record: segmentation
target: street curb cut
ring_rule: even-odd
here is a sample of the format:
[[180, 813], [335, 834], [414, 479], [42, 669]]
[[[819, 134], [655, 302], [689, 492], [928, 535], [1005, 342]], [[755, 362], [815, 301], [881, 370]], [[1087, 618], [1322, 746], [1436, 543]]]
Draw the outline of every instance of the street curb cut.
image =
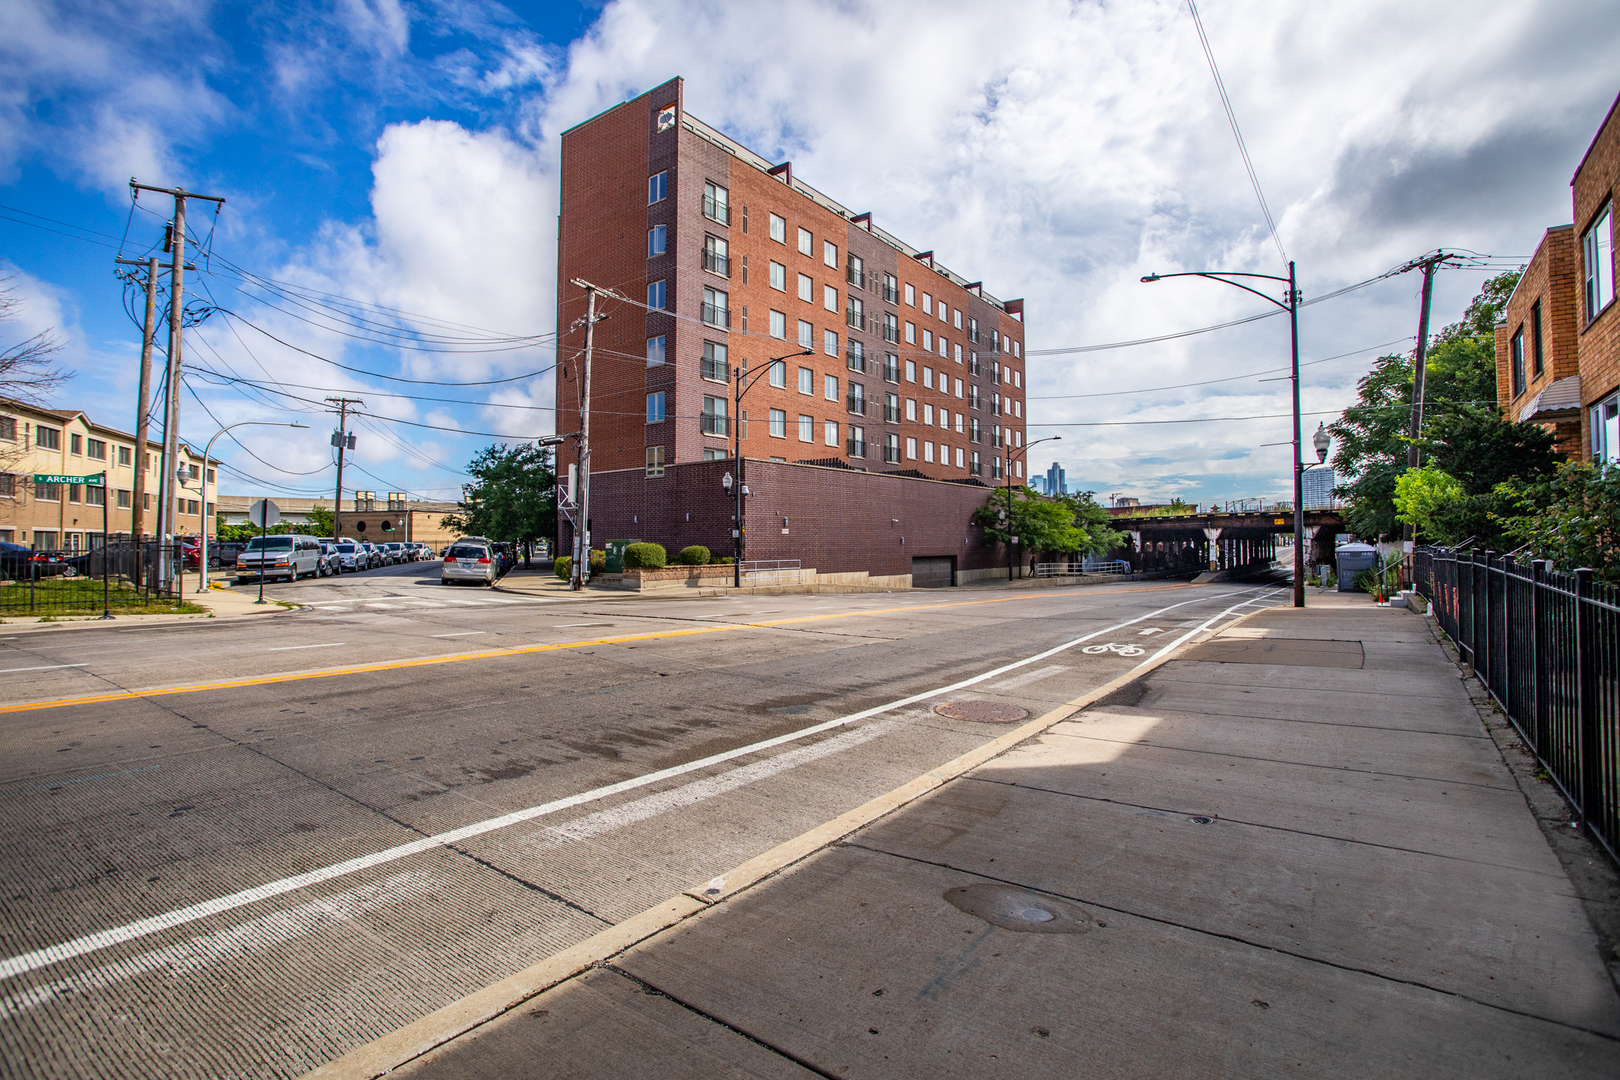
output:
[[[375, 1080], [505, 1014], [530, 999], [740, 893], [771, 878], [808, 857], [1065, 720], [1174, 659], [1204, 639], [1186, 643], [993, 740], [756, 857], [705, 884], [675, 896], [546, 959], [356, 1049], [304, 1075], [310, 1080]], [[1260, 611], [1240, 615], [1211, 637], [1215, 637]]]

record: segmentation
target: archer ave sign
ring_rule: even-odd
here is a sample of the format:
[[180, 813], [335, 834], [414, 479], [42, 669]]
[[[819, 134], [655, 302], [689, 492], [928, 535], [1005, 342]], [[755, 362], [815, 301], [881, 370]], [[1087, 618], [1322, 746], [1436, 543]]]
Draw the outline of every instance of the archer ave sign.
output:
[[75, 475], [35, 473], [33, 479], [35, 484], [58, 484], [96, 486], [105, 486], [105, 474]]

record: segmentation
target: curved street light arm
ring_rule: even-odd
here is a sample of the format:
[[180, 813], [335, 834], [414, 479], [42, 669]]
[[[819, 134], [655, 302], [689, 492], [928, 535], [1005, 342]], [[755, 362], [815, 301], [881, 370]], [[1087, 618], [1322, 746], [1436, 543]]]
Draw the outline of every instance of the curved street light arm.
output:
[[217, 439], [232, 429], [243, 426], [285, 426], [293, 428], [307, 429], [308, 425], [297, 422], [242, 421], [221, 428], [207, 443], [203, 457], [202, 512], [200, 516], [199, 541], [199, 595], [208, 588], [207, 577], [207, 502], [206, 497], [207, 475], [207, 463], [210, 459], [212, 446]]
[[1290, 305], [1267, 294], [1236, 281], [1228, 280], [1232, 277], [1245, 277], [1278, 281], [1288, 283], [1290, 279], [1261, 274], [1247, 274], [1232, 272], [1187, 272], [1161, 275], [1157, 274], [1145, 276], [1140, 280], [1145, 283], [1176, 277], [1189, 276], [1196, 276], [1218, 281], [1242, 289], [1262, 298], [1284, 310], [1292, 310]]

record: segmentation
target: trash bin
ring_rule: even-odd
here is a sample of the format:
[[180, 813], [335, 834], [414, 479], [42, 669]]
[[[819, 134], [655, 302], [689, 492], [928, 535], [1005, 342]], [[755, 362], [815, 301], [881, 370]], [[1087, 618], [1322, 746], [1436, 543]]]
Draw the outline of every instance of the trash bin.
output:
[[626, 540], [610, 540], [605, 543], [605, 572], [611, 574], [621, 574], [624, 569], [624, 556], [626, 548], [634, 541]]
[[1339, 592], [1355, 591], [1354, 579], [1357, 574], [1365, 569], [1369, 571], [1377, 569], [1378, 551], [1371, 545], [1360, 543], [1348, 543], [1338, 547], [1336, 551], [1336, 562]]

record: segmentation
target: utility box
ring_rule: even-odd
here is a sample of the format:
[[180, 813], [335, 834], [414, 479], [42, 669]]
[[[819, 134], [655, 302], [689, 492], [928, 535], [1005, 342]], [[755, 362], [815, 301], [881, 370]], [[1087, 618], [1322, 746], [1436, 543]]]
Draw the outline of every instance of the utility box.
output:
[[1354, 591], [1354, 578], [1359, 572], [1377, 570], [1378, 550], [1371, 545], [1359, 543], [1348, 543], [1338, 547], [1336, 551], [1338, 586], [1338, 592], [1347, 592]]
[[624, 557], [626, 548], [634, 541], [628, 540], [611, 540], [606, 542], [604, 547], [606, 563], [605, 572], [611, 574], [621, 574], [624, 570]]

